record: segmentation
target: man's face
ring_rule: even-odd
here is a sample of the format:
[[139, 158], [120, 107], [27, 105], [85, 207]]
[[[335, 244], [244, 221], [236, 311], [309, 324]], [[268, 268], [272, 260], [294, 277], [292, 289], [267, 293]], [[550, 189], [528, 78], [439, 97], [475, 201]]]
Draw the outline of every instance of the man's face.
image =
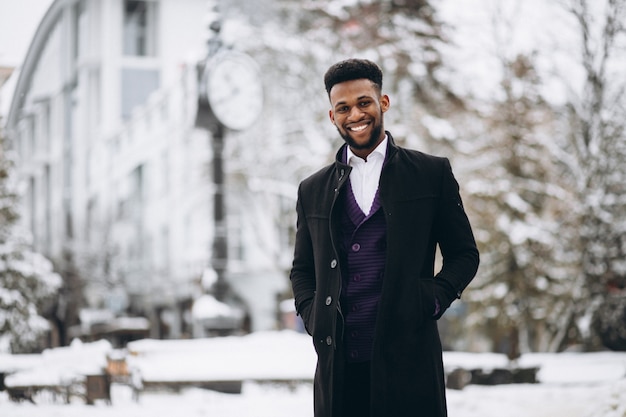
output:
[[389, 98], [385, 95], [381, 95], [375, 85], [368, 79], [358, 79], [335, 84], [330, 91], [331, 109], [329, 113], [331, 121], [336, 127], [343, 138], [357, 156], [365, 159], [385, 137], [383, 125], [383, 114], [389, 107]]

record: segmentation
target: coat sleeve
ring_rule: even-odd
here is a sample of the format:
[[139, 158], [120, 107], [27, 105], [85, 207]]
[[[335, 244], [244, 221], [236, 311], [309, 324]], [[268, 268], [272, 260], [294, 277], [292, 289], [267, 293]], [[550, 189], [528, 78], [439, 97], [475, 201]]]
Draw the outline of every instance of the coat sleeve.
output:
[[449, 161], [444, 159], [440, 208], [436, 217], [436, 236], [443, 258], [443, 266], [435, 278], [435, 295], [439, 305], [439, 310], [435, 317], [439, 318], [456, 298], [460, 298], [463, 291], [474, 277], [477, 271], [479, 263], [479, 254], [468, 218], [463, 207], [459, 191], [459, 186], [453, 174]]
[[294, 295], [296, 310], [303, 320], [306, 329], [311, 335], [310, 319], [312, 304], [315, 293], [316, 285], [313, 247], [305, 213], [304, 213], [302, 197], [302, 185], [299, 186], [298, 193], [298, 198], [296, 206], [297, 218], [294, 256], [290, 278]]

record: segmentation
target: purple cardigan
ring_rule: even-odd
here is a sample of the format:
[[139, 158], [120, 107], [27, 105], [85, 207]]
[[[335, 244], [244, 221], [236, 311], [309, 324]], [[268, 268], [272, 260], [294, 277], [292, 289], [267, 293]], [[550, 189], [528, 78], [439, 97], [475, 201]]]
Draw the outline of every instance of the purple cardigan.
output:
[[370, 361], [371, 357], [375, 325], [382, 286], [386, 254], [386, 227], [385, 218], [377, 191], [370, 213], [367, 217], [357, 203], [351, 185], [346, 188], [344, 210], [341, 221], [342, 239], [345, 273], [343, 275], [341, 298], [342, 311], [344, 316], [344, 346], [347, 361], [352, 362]]

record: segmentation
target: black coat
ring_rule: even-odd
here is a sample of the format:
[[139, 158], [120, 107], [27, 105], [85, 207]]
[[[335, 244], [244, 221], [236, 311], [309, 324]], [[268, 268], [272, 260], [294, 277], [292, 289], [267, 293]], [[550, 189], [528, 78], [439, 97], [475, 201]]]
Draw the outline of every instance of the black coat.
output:
[[[387, 227], [387, 248], [385, 272], [376, 325], [371, 368], [372, 417], [404, 416], [437, 417], [446, 416], [445, 388], [441, 346], [436, 321], [472, 280], [478, 268], [479, 256], [469, 222], [462, 205], [458, 187], [448, 160], [396, 146], [388, 131], [388, 159], [381, 173], [379, 191]], [[298, 193], [297, 212], [298, 217], [293, 266], [290, 277], [294, 293], [297, 310], [313, 340], [318, 359], [314, 385], [315, 417], [339, 417], [341, 384], [343, 324], [339, 302], [342, 278], [339, 262], [339, 224], [341, 205], [337, 197], [344, 191], [351, 167], [341, 162], [342, 148], [337, 154], [337, 161], [301, 182]], [[435, 275], [434, 262], [437, 243], [443, 255], [443, 268]], [[435, 296], [440, 305], [439, 314], [434, 318]]]

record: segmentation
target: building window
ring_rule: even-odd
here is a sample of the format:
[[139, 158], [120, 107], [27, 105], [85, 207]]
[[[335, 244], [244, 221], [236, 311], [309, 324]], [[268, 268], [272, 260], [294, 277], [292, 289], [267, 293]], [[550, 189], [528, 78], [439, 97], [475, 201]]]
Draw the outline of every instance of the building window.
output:
[[170, 155], [170, 151], [167, 149], [161, 153], [160, 180], [158, 185], [159, 191], [159, 195], [164, 196], [168, 196], [170, 189]]
[[81, 0], [76, 3], [74, 7], [73, 41], [73, 58], [77, 59], [82, 56], [85, 56], [87, 51], [87, 17], [85, 5], [85, 1]]
[[163, 225], [160, 232], [159, 245], [155, 262], [159, 271], [167, 276], [169, 275], [170, 263], [170, 250], [169, 241], [170, 237], [169, 228]]
[[91, 126], [99, 126], [101, 119], [101, 85], [100, 68], [92, 68], [89, 71], [88, 89], [89, 87], [89, 120]]
[[34, 117], [31, 113], [22, 119], [20, 123], [20, 137], [18, 145], [19, 147], [19, 154], [24, 160], [28, 160], [32, 157], [35, 150], [36, 149], [35, 144], [36, 140], [35, 135], [35, 126]]
[[94, 243], [93, 240], [96, 235], [96, 231], [97, 213], [97, 197], [93, 197], [88, 200], [87, 205], [85, 232], [85, 238], [88, 243]]
[[144, 1], [124, 0], [124, 8], [123, 49], [125, 55], [134, 56], [156, 56], [156, 20], [156, 9], [157, 3], [153, 1]]
[[131, 214], [134, 220], [143, 220], [143, 207], [145, 196], [145, 170], [144, 165], [139, 165], [132, 171], [130, 180], [131, 182], [131, 194], [129, 198], [131, 202]]
[[28, 206], [29, 212], [30, 230], [36, 247], [39, 247], [38, 243], [37, 222], [37, 203], [36, 181], [34, 177], [30, 177], [28, 181], [28, 190], [27, 194], [28, 198]]
[[127, 119], [131, 117], [134, 108], [145, 104], [150, 94], [158, 89], [160, 84], [160, 78], [158, 70], [134, 68], [124, 68], [121, 75], [122, 91], [122, 118]]
[[51, 106], [49, 100], [43, 100], [40, 104], [36, 129], [37, 134], [37, 138], [35, 138], [35, 142], [37, 150], [44, 153], [49, 152], [50, 148], [51, 124]]
[[50, 253], [52, 249], [52, 188], [53, 184], [52, 179], [51, 168], [49, 164], [46, 164], [44, 170], [44, 179], [45, 189], [44, 187], [45, 198], [44, 202], [45, 206], [45, 218], [44, 227], [45, 227], [43, 240], [44, 244], [44, 253]]

